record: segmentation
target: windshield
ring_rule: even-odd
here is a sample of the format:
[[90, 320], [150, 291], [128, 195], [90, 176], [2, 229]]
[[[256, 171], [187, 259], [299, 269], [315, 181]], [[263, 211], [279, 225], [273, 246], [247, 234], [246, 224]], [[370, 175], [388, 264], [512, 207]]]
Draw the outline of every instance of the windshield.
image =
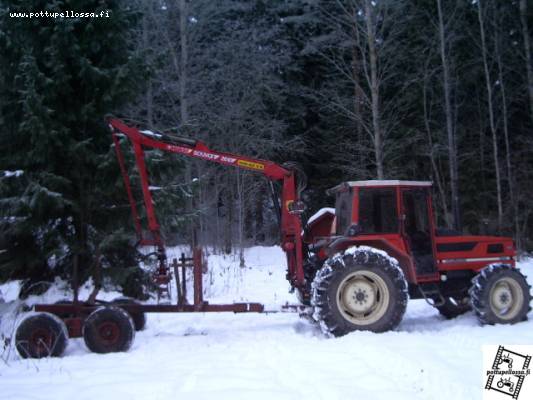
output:
[[352, 189], [344, 191], [337, 194], [335, 210], [336, 220], [336, 233], [340, 235], [344, 234], [350, 225], [351, 224], [352, 208]]

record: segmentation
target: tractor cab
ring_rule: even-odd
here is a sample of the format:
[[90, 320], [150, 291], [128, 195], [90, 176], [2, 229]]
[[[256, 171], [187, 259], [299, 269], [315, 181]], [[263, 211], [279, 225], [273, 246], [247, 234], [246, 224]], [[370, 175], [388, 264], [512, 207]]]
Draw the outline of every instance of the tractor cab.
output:
[[450, 277], [468, 281], [481, 269], [492, 263], [500, 263], [514, 267], [515, 250], [512, 238], [505, 237], [464, 235], [458, 232], [436, 229], [434, 220], [431, 193], [431, 182], [421, 181], [375, 180], [346, 182], [342, 183], [329, 190], [328, 194], [335, 196], [335, 209], [328, 209], [307, 224], [303, 240], [307, 247], [322, 260], [353, 246], [365, 246], [384, 251], [399, 262], [409, 283], [416, 284], [445, 281]]
[[[334, 231], [337, 236], [351, 237], [356, 236], [371, 242], [373, 246], [380, 248], [392, 246], [398, 252], [411, 255], [416, 271], [416, 276], [433, 275], [437, 272], [435, 257], [435, 231], [430, 189], [431, 182], [388, 180], [372, 180], [364, 181], [344, 182], [328, 191], [336, 196], [335, 207], [335, 222]], [[387, 247], [382, 250], [391, 251]]]

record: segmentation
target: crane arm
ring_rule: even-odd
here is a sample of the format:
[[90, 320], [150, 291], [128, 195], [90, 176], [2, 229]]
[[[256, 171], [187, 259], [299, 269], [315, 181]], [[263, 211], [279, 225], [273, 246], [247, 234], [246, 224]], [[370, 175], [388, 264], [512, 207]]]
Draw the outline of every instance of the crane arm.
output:
[[[299, 198], [301, 189], [298, 185], [295, 171], [277, 164], [271, 161], [253, 158], [224, 152], [214, 151], [201, 141], [185, 138], [181, 138], [148, 131], [142, 131], [126, 124], [120, 119], [108, 116], [106, 120], [112, 133], [116, 152], [126, 188], [138, 237], [141, 244], [157, 246], [160, 256], [160, 268], [161, 274], [167, 270], [164, 244], [155, 212], [149, 185], [149, 179], [144, 156], [144, 148], [151, 148], [199, 159], [227, 166], [231, 166], [260, 173], [272, 181], [280, 181], [282, 185], [280, 211], [281, 245], [287, 256], [288, 270], [288, 278], [294, 288], [302, 288], [305, 283], [303, 268], [303, 251], [301, 237], [302, 226], [300, 218], [303, 206]], [[149, 230], [152, 234], [152, 239], [143, 238], [141, 222], [131, 187], [119, 141], [119, 135], [126, 135], [132, 143], [137, 167], [139, 172], [144, 202], [147, 214]]]
[[200, 141], [187, 138], [168, 137], [176, 143], [168, 143], [164, 141], [165, 135], [141, 130], [127, 125], [122, 121], [116, 118], [109, 118], [108, 123], [113, 131], [117, 133], [122, 133], [128, 136], [133, 143], [137, 143], [143, 146], [204, 160], [228, 166], [232, 166], [261, 173], [269, 178], [273, 180], [281, 180], [292, 172], [275, 163], [267, 160], [257, 159], [239, 155], [211, 150], [207, 145]]

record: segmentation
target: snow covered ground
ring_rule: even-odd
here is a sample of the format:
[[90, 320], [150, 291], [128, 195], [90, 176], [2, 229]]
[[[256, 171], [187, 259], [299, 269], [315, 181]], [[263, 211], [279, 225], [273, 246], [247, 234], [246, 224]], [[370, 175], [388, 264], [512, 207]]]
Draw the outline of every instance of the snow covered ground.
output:
[[[411, 301], [398, 331], [379, 334], [356, 332], [338, 339], [326, 339], [315, 326], [293, 314], [148, 314], [148, 329], [138, 333], [130, 352], [104, 355], [89, 353], [80, 339], [70, 341], [64, 357], [59, 359], [23, 360], [5, 348], [0, 366], [0, 399], [129, 399], [232, 399], [364, 399], [481, 399], [483, 391], [482, 344], [533, 344], [533, 313], [529, 315], [530, 321], [512, 326], [479, 326], [472, 312], [448, 322], [422, 301]], [[294, 295], [287, 293], [284, 258], [280, 249], [255, 247], [245, 252], [247, 268], [241, 269], [232, 257], [209, 256], [209, 273], [205, 278], [205, 296], [211, 303], [237, 301], [259, 301], [272, 308], [288, 302], [295, 302]], [[0, 287], [6, 302], [16, 296], [16, 283]], [[533, 284], [533, 260], [519, 265]], [[65, 296], [57, 289], [45, 296], [47, 301]], [[117, 293], [107, 293], [102, 297], [113, 298]]]

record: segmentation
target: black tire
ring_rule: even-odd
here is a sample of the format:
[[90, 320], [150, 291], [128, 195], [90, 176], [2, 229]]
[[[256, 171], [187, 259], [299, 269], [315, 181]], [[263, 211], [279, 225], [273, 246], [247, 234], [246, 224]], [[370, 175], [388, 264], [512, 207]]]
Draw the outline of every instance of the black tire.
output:
[[16, 330], [15, 343], [17, 351], [22, 358], [60, 357], [63, 353], [67, 345], [68, 336], [67, 329], [63, 321], [53, 314], [43, 312], [30, 315], [21, 322]]
[[505, 265], [490, 265], [482, 270], [477, 276], [473, 278], [470, 293], [472, 307], [481, 323], [490, 325], [497, 324], [513, 324], [522, 321], [527, 320], [527, 315], [531, 308], [529, 304], [531, 300], [530, 289], [525, 277], [518, 269]]
[[398, 326], [405, 312], [408, 298], [408, 287], [403, 273], [396, 260], [389, 257], [384, 253], [369, 249], [352, 248], [329, 259], [316, 275], [312, 287], [312, 304], [314, 308], [313, 316], [320, 324], [325, 333], [335, 336], [341, 336], [356, 330], [363, 330], [375, 332], [383, 332], [391, 330]]
[[312, 289], [312, 283], [316, 275], [318, 270], [322, 267], [323, 263], [322, 261], [321, 263], [315, 255], [305, 262], [303, 267], [304, 271], [305, 285], [302, 289], [297, 289], [296, 294], [298, 299], [302, 305], [309, 306], [311, 305]]
[[471, 310], [470, 302], [468, 297], [461, 299], [457, 299], [449, 297], [450, 298], [445, 298], [445, 301], [443, 305], [434, 307], [439, 311], [439, 313], [447, 319], [452, 319], [457, 317]]
[[92, 312], [85, 321], [82, 330], [85, 343], [89, 350], [96, 353], [126, 352], [131, 346], [135, 336], [135, 330], [133, 321], [130, 315], [121, 308], [111, 306], [109, 307], [101, 307]]
[[[135, 329], [137, 331], [143, 331], [146, 326], [146, 317], [144, 312], [134, 312], [126, 310], [131, 317], [134, 323]], [[113, 300], [111, 304], [120, 306], [121, 305], [136, 304], [140, 304], [140, 303], [131, 298], [125, 297], [120, 297]]]

